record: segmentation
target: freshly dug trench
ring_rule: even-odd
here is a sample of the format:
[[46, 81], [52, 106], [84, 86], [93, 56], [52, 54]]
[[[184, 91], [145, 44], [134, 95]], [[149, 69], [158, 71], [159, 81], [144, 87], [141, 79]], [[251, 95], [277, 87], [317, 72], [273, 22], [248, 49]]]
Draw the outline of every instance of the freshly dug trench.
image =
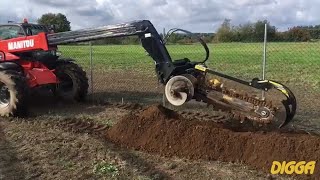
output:
[[[146, 109], [139, 114], [127, 116], [115, 125], [109, 130], [107, 135], [110, 140], [119, 145], [152, 153], [158, 153], [164, 156], [176, 156], [196, 159], [217, 160], [231, 162], [241, 162], [269, 173], [272, 165], [272, 161], [320, 161], [320, 138], [306, 134], [301, 134], [274, 132], [236, 132], [222, 126], [224, 124], [218, 124], [212, 121], [204, 121], [183, 119], [178, 114], [159, 105], [155, 105]], [[319, 163], [316, 166], [315, 173], [310, 177], [320, 177], [320, 168]], [[309, 178], [310, 176], [303, 175], [304, 178]], [[303, 176], [299, 174], [299, 179]]]

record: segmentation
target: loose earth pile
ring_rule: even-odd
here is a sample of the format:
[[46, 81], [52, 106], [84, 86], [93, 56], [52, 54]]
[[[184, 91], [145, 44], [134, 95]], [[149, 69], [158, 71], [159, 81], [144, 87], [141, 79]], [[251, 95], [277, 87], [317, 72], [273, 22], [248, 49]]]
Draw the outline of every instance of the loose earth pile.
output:
[[[108, 138], [115, 143], [123, 146], [152, 153], [156, 153], [169, 157], [173, 156], [184, 157], [192, 159], [202, 159], [244, 163], [269, 173], [273, 161], [320, 161], [320, 138], [306, 134], [275, 132], [236, 132], [212, 121], [201, 121], [184, 119], [176, 113], [159, 105], [154, 105], [144, 110], [140, 113], [127, 116], [111, 128], [108, 132]], [[320, 177], [320, 167], [317, 163], [315, 173], [312, 177]]]

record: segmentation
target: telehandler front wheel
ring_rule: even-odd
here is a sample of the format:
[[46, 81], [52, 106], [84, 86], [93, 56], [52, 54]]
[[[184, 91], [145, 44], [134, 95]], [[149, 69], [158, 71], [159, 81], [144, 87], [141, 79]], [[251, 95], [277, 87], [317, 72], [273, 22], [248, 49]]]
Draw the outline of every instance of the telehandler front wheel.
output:
[[19, 72], [10, 70], [6, 70], [8, 71], [0, 71], [0, 116], [7, 116], [5, 117], [14, 116], [21, 116], [25, 115], [26, 111], [27, 111], [26, 100], [28, 93], [28, 86], [25, 78], [23, 74]]
[[88, 79], [84, 70], [78, 65], [72, 62], [66, 62], [68, 61], [64, 62], [60, 62], [56, 65], [55, 72], [56, 75], [60, 82], [57, 86], [55, 90], [55, 94], [59, 97], [65, 100], [83, 101], [86, 97], [88, 92]]

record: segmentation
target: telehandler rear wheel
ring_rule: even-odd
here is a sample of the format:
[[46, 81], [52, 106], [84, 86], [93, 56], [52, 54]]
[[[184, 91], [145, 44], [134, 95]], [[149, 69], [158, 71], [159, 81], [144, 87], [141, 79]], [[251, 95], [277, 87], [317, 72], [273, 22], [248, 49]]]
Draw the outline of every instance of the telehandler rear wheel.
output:
[[25, 78], [23, 74], [19, 72], [11, 70], [6, 70], [8, 71], [0, 71], [0, 116], [24, 116], [27, 111], [26, 101], [28, 93], [28, 86]]
[[55, 73], [60, 82], [57, 86], [55, 93], [57, 96], [63, 99], [68, 100], [82, 101], [86, 98], [88, 91], [88, 79], [85, 72], [80, 66], [72, 62], [64, 61], [63, 62], [59, 62], [56, 66], [55, 71]]

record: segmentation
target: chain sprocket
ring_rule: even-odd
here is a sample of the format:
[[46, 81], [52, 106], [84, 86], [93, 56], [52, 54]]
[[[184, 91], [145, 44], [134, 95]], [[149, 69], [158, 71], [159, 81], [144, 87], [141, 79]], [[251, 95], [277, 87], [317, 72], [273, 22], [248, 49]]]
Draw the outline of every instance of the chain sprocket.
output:
[[[254, 122], [260, 125], [273, 123], [274, 118], [276, 113], [279, 108], [273, 105], [273, 102], [265, 99], [263, 100], [255, 96], [249, 95], [246, 93], [240, 93], [233, 89], [229, 89], [223, 86], [223, 84], [218, 81], [214, 81], [214, 83], [211, 82], [207, 87], [209, 87], [208, 94], [206, 103], [209, 105], [213, 105], [214, 109], [217, 105], [217, 102], [219, 102], [218, 109], [223, 111], [229, 113], [230, 118], [240, 121], [242, 123], [247, 120]], [[220, 93], [219, 98], [210, 96], [210, 93], [216, 93], [214, 94]], [[227, 108], [222, 108], [221, 105], [225, 104]]]

